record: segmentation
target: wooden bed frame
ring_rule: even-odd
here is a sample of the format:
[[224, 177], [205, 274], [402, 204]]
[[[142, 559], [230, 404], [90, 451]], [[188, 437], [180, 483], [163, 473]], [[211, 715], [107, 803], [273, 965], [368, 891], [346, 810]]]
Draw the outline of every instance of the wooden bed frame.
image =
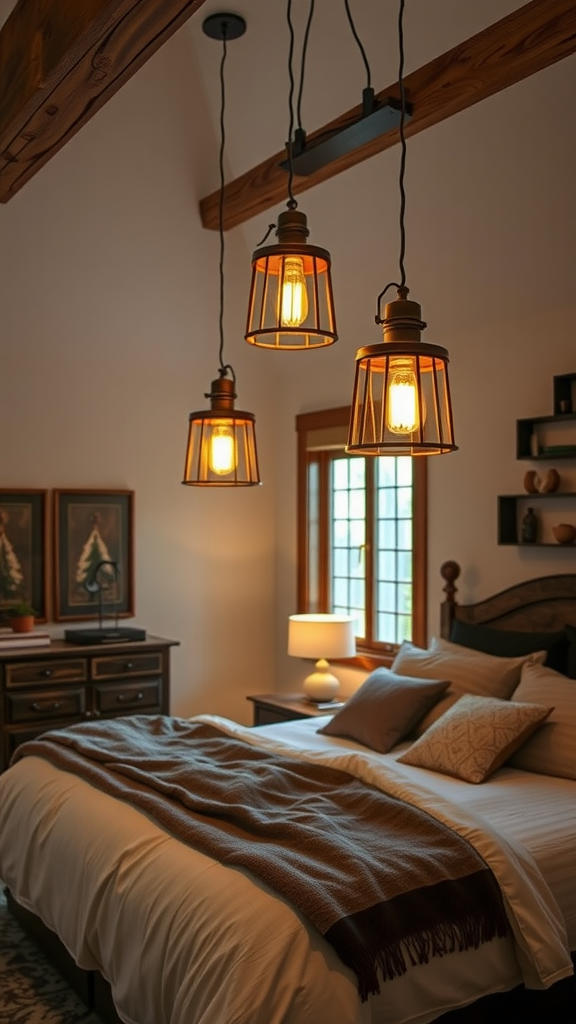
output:
[[[456, 601], [456, 581], [460, 575], [460, 566], [455, 561], [447, 561], [441, 566], [440, 573], [445, 583], [444, 589], [445, 597], [440, 610], [440, 635], [449, 640], [453, 622], [457, 620], [471, 624], [483, 624], [497, 629], [523, 632], [560, 630], [568, 623], [576, 625], [576, 573], [559, 574], [527, 580], [500, 592], [480, 602], [462, 605]], [[444, 1014], [436, 1019], [436, 1024], [508, 1024], [512, 1020], [523, 1023], [539, 1019], [549, 1024], [573, 1024], [576, 1019], [576, 980], [574, 976], [559, 982], [544, 992], [528, 991], [521, 986], [509, 992], [486, 996], [470, 1006]], [[39, 945], [90, 1009], [98, 1013], [105, 1024], [123, 1024], [115, 1011], [108, 983], [96, 972], [82, 970], [77, 967], [56, 935], [31, 913], [21, 908], [7, 891], [8, 906], [24, 929]]]
[[551, 632], [562, 630], [566, 624], [576, 624], [576, 573], [559, 574], [530, 579], [499, 592], [480, 602], [460, 606], [456, 599], [457, 588], [455, 583], [461, 572], [459, 564], [454, 561], [447, 561], [440, 567], [440, 574], [445, 582], [444, 591], [446, 595], [440, 610], [440, 634], [445, 639], [449, 639], [453, 622], [457, 620], [469, 624], [482, 624], [496, 629], [523, 632]]

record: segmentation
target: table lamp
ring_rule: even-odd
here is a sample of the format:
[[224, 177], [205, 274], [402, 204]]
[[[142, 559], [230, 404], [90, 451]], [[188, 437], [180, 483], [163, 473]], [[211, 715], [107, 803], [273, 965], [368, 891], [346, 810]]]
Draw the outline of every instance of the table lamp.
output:
[[309, 700], [317, 703], [334, 699], [339, 689], [339, 681], [331, 672], [327, 658], [341, 658], [355, 656], [355, 621], [353, 617], [344, 615], [316, 613], [318, 614], [297, 614], [289, 617], [288, 645], [288, 655], [316, 660], [315, 671], [304, 680], [303, 689]]

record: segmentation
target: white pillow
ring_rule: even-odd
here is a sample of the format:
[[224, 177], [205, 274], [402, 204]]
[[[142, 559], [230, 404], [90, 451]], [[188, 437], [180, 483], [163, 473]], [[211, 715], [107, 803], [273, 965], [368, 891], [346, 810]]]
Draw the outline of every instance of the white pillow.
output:
[[549, 718], [542, 727], [509, 761], [512, 766], [527, 771], [576, 780], [576, 681], [547, 667], [528, 663], [522, 669], [520, 684], [514, 692], [512, 699], [516, 702], [543, 703], [553, 705], [553, 710]]
[[422, 649], [407, 641], [403, 642], [391, 667], [392, 672], [401, 675], [451, 681], [448, 690], [418, 724], [413, 734], [419, 736], [464, 694], [494, 697], [498, 699], [509, 699], [520, 681], [522, 667], [527, 663], [542, 664], [547, 656], [544, 650], [513, 658], [489, 655], [434, 636], [431, 641], [429, 649]]

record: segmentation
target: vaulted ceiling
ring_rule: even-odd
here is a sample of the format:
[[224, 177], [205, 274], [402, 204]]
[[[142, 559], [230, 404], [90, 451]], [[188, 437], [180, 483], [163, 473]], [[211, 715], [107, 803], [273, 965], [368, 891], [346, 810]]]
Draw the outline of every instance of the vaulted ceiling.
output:
[[[17, 193], [189, 18], [201, 16], [202, 0], [18, 0], [0, 31], [0, 202], [6, 202]], [[406, 94], [413, 112], [405, 134], [413, 135], [518, 82], [576, 52], [576, 6], [573, 0], [533, 0], [405, 76]], [[226, 185], [225, 227], [236, 226], [284, 199], [287, 177], [279, 165], [285, 154], [279, 151]], [[393, 129], [308, 176], [294, 178], [294, 193], [301, 192], [398, 143], [398, 131]], [[207, 229], [218, 226], [218, 193], [212, 193], [200, 201], [202, 221]], [[324, 132], [331, 132], [361, 114], [357, 106], [308, 134], [309, 142]], [[377, 93], [378, 99], [399, 95], [396, 81]]]

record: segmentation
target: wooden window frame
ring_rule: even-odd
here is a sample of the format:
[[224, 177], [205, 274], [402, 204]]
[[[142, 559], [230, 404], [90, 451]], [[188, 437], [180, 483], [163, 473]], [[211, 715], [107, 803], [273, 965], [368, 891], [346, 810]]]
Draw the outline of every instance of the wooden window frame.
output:
[[[350, 418], [350, 406], [296, 415], [297, 447], [297, 594], [298, 612], [308, 612], [309, 568], [307, 553], [308, 509], [308, 466], [310, 461], [306, 439], [311, 431], [347, 426]], [[413, 542], [413, 619], [412, 642], [425, 648], [427, 633], [427, 459], [422, 457], [414, 459]], [[346, 659], [346, 663], [371, 671], [378, 666], [391, 665], [399, 645], [368, 644], [358, 642], [356, 658]], [[328, 611], [328, 537], [320, 537], [320, 566], [319, 597], [320, 611]], [[320, 459], [321, 475], [320, 497], [321, 514], [326, 512], [328, 497], [327, 475], [330, 458]], [[366, 616], [373, 620], [373, 576], [372, 559], [367, 567], [367, 599]], [[373, 503], [368, 501], [366, 511], [368, 529], [372, 527]], [[367, 468], [372, 456], [367, 456]], [[367, 478], [373, 475], [368, 471]]]

